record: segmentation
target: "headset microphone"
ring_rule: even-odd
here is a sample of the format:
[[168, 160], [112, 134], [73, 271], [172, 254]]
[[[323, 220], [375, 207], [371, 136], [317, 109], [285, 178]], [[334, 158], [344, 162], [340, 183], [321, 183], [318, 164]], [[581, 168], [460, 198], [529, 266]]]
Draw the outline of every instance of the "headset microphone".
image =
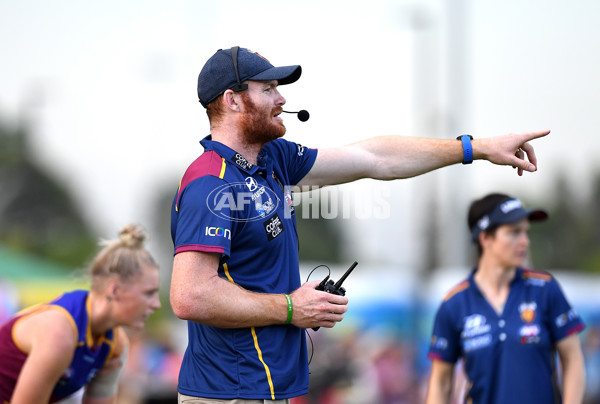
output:
[[309, 115], [308, 111], [304, 110], [299, 110], [301, 111], [282, 111], [285, 113], [297, 114], [298, 119], [303, 122], [305, 122], [309, 119], [310, 115]]
[[[231, 89], [235, 92], [239, 92], [244, 91], [248, 89], [248, 84], [240, 82], [238, 67], [238, 58], [239, 46], [235, 46], [231, 48], [231, 56], [233, 64], [235, 74], [237, 82]], [[297, 114], [298, 119], [303, 122], [307, 121], [310, 116], [307, 110], [301, 110], [296, 112], [286, 111], [282, 112], [288, 113], [292, 113]]]

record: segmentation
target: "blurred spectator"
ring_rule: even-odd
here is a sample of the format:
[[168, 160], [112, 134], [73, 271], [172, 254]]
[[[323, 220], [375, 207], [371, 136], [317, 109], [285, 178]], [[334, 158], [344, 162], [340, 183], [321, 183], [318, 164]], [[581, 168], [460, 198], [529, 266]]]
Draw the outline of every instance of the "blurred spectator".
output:
[[417, 379], [414, 370], [414, 359], [411, 352], [409, 343], [401, 341], [395, 341], [395, 342], [383, 348], [379, 354], [374, 359], [374, 365], [377, 372], [377, 382], [381, 404], [405, 404], [417, 402], [417, 398], [418, 392], [416, 383]]
[[4, 323], [7, 320], [15, 313], [18, 311], [18, 293], [16, 289], [12, 284], [7, 281], [0, 279], [0, 324]]
[[[130, 347], [129, 358], [122, 376], [119, 393], [119, 404], [144, 404], [177, 403], [177, 380], [182, 358], [181, 354], [174, 348], [169, 335], [148, 335], [151, 333], [139, 332], [130, 334]], [[171, 329], [167, 326], [164, 326], [163, 329]]]

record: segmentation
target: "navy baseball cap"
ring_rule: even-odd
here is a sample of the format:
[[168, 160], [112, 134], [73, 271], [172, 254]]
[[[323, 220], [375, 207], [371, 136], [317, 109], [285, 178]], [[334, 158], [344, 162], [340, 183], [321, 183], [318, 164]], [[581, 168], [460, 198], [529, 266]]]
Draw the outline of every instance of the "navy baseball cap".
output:
[[[228, 89], [230, 89], [238, 83], [235, 72], [234, 64], [232, 56], [232, 49], [220, 49], [206, 62], [199, 75], [198, 80], [198, 95], [200, 103], [206, 108], [208, 104], [224, 93]], [[239, 48], [237, 55], [237, 62], [239, 81], [241, 83], [247, 80], [264, 81], [277, 80], [279, 85], [289, 84], [298, 80], [301, 75], [301, 66], [297, 65], [279, 67], [275, 67], [265, 58], [257, 53], [245, 48]]]
[[490, 211], [477, 220], [471, 229], [472, 241], [477, 242], [479, 234], [489, 228], [501, 225], [515, 223], [520, 221], [526, 218], [530, 221], [542, 221], [548, 219], [548, 213], [540, 209], [530, 210], [524, 209], [522, 202], [518, 199], [510, 197], [500, 202]]

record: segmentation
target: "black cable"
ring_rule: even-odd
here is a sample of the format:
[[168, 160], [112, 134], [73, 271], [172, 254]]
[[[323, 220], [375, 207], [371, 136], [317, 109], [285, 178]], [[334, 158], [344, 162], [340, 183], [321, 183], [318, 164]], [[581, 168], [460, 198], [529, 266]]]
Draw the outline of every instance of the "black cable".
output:
[[[311, 351], [309, 361], [309, 366], [311, 364], [314, 352], [314, 344], [312, 338], [309, 333], [307, 328], [306, 330], [305, 328], [305, 332], [310, 341], [310, 345]], [[311, 270], [307, 277], [306, 283], [307, 282], [308, 282], [310, 278], [310, 277], [315, 270], [321, 267], [323, 267], [327, 268], [328, 272], [328, 278], [331, 274], [331, 270], [326, 264], [322, 264], [317, 266]], [[310, 370], [309, 373], [310, 375]]]
[[326, 265], [324, 264], [322, 264], [317, 266], [308, 274], [307, 278], [307, 282], [309, 281], [310, 277], [315, 270], [321, 267], [323, 267], [327, 268], [328, 272], [328, 276], [332, 275], [331, 274], [331, 272], [330, 268]]

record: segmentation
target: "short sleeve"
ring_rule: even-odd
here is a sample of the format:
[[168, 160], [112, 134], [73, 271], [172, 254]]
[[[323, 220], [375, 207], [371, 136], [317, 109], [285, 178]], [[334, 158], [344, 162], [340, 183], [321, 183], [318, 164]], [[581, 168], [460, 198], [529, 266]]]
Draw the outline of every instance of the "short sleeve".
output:
[[312, 149], [302, 145], [282, 139], [278, 139], [268, 143], [265, 147], [273, 159], [281, 164], [287, 176], [287, 185], [294, 186], [306, 176], [314, 164], [318, 153], [318, 149]]
[[213, 176], [203, 176], [189, 183], [181, 193], [177, 209], [176, 221], [174, 228], [174, 239], [175, 253], [186, 251], [214, 252], [229, 256], [230, 252], [232, 231], [231, 206], [235, 201], [222, 198], [214, 198], [215, 191], [226, 185], [225, 181]]
[[549, 309], [549, 324], [552, 340], [555, 342], [560, 340], [573, 333], [579, 332], [583, 330], [585, 326], [580, 316], [571, 306], [567, 300], [559, 284], [553, 276], [547, 286], [548, 289], [547, 302]]
[[436, 314], [434, 324], [433, 331], [428, 354], [428, 359], [436, 359], [451, 363], [455, 363], [458, 359], [460, 355], [460, 329], [458, 329], [456, 321], [454, 321], [449, 303], [446, 301], [441, 304]]

